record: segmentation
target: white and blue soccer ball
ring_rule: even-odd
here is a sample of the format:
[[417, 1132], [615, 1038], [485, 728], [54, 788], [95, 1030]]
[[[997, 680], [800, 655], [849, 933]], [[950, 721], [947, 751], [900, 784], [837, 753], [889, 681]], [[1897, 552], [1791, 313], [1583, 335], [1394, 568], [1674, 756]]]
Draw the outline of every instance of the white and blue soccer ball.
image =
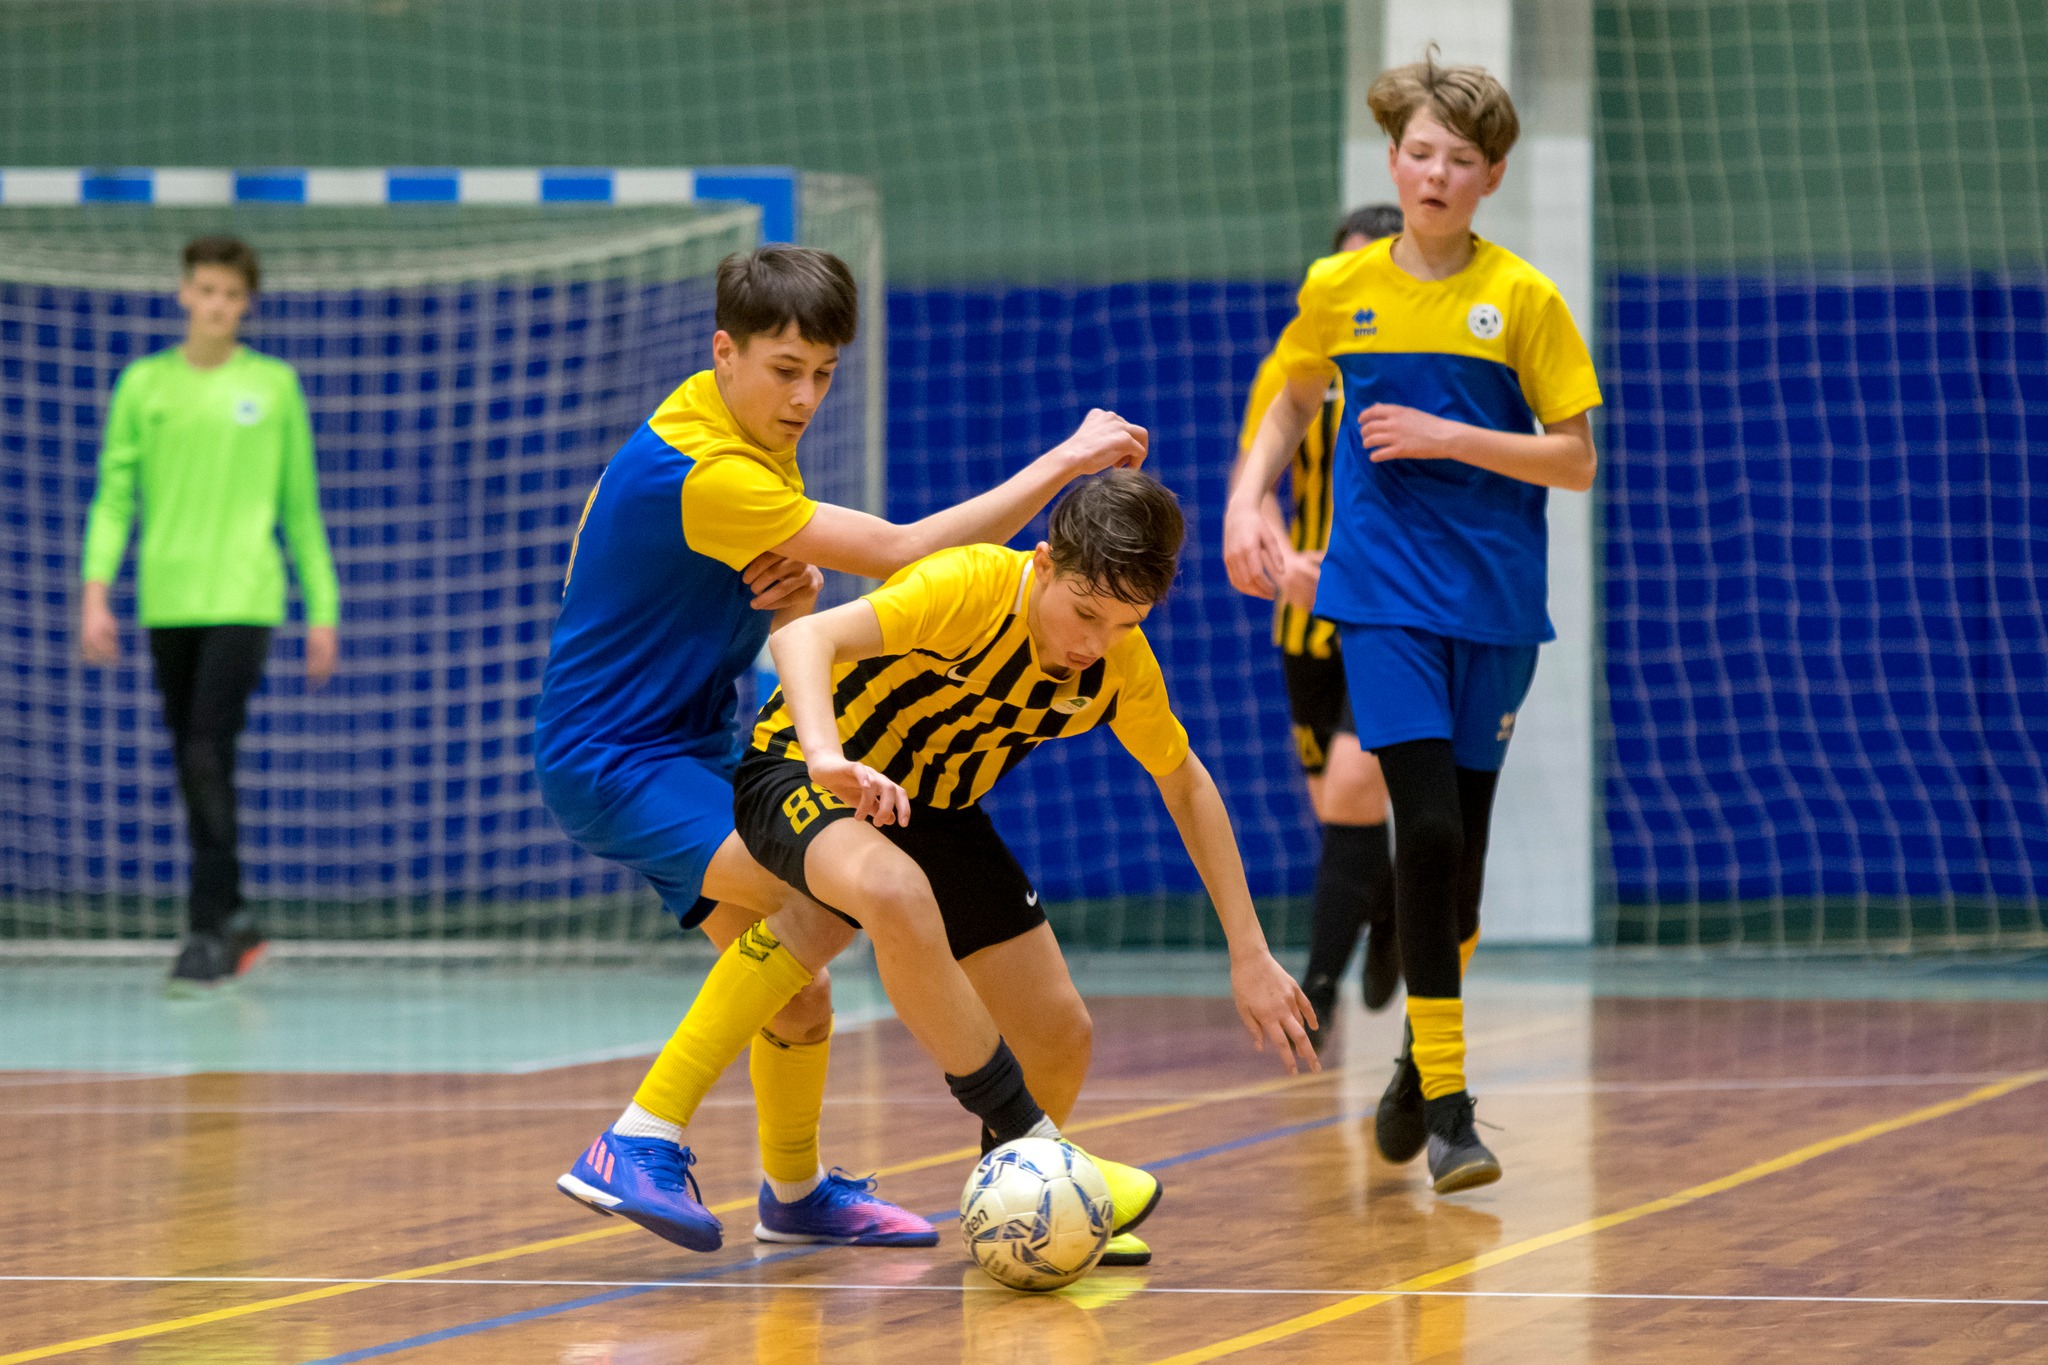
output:
[[971, 1254], [984, 1272], [1005, 1286], [1024, 1291], [1052, 1291], [1075, 1281], [1097, 1265], [1112, 1232], [1113, 1206], [1106, 1180], [1087, 1156], [1064, 1142], [1041, 1138], [1025, 1138], [999, 1146], [983, 1157], [967, 1183], [961, 1203], [962, 1231]]

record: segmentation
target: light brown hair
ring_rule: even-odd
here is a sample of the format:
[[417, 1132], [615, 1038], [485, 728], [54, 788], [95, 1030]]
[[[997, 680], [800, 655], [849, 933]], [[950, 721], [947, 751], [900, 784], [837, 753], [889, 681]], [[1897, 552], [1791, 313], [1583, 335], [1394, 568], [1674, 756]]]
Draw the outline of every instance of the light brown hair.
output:
[[1414, 114], [1426, 111], [1447, 129], [1477, 146], [1492, 165], [1500, 163], [1519, 139], [1519, 121], [1512, 100], [1500, 82], [1483, 67], [1437, 65], [1433, 50], [1423, 61], [1385, 70], [1370, 87], [1367, 101], [1377, 123], [1398, 146]]
[[235, 237], [223, 235], [210, 235], [191, 239], [182, 250], [182, 272], [188, 278], [199, 265], [220, 265], [236, 270], [241, 274], [249, 293], [253, 296], [258, 290], [260, 282], [260, 266], [256, 252], [246, 243]]
[[1150, 605], [1164, 598], [1176, 574], [1185, 531], [1184, 518], [1174, 494], [1151, 476], [1136, 470], [1115, 469], [1075, 485], [1052, 510], [1047, 549], [1057, 572], [1084, 578], [1094, 592], [1134, 606]]

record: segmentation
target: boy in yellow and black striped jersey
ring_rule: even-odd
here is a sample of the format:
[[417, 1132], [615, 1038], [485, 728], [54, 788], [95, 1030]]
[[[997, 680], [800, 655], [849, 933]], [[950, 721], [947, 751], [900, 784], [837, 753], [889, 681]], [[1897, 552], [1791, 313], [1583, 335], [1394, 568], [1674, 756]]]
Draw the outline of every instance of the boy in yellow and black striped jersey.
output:
[[[1361, 991], [1368, 1010], [1386, 1006], [1400, 980], [1385, 788], [1376, 757], [1360, 748], [1348, 698], [1337, 623], [1314, 614], [1314, 600], [1330, 535], [1333, 503], [1331, 473], [1344, 406], [1340, 387], [1333, 385], [1294, 455], [1290, 476], [1292, 516], [1285, 516], [1276, 497], [1267, 495], [1264, 513], [1284, 530], [1291, 551], [1277, 586], [1272, 640], [1281, 653], [1293, 733], [1322, 837], [1314, 888], [1311, 946], [1302, 986], [1323, 1025], [1311, 1037], [1320, 1052], [1335, 1009], [1338, 985], [1362, 931], [1368, 936]], [[1401, 231], [1400, 209], [1392, 205], [1370, 205], [1348, 213], [1333, 235], [1333, 251], [1353, 252]], [[1269, 404], [1288, 380], [1275, 355], [1269, 354], [1259, 367], [1247, 404], [1239, 444], [1239, 460], [1250, 449]]]
[[[1176, 572], [1184, 525], [1174, 496], [1149, 475], [1122, 469], [1077, 485], [1053, 511], [1048, 541], [1029, 552], [982, 544], [939, 552], [905, 568], [867, 598], [791, 623], [769, 638], [783, 686], [765, 705], [735, 779], [735, 828], [761, 866], [856, 923], [881, 904], [919, 898], [973, 986], [1023, 1069], [1025, 1086], [1054, 1129], [1068, 1115], [1087, 1072], [1091, 1026], [1030, 880], [978, 802], [1041, 743], [1105, 724], [1154, 779], [1216, 909], [1230, 946], [1233, 997], [1256, 1044], [1316, 1068], [1306, 1031], [1317, 1022], [1304, 995], [1266, 948], [1222, 798], [1169, 706], [1162, 673], [1139, 627]], [[1121, 1215], [1111, 1264], [1150, 1259]]]

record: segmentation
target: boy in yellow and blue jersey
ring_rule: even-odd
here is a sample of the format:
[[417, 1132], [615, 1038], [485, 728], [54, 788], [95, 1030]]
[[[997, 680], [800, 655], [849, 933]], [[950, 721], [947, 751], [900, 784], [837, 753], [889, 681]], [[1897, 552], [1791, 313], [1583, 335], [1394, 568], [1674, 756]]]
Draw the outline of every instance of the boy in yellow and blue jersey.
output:
[[1334, 376], [1342, 384], [1347, 412], [1336, 457], [1333, 525], [1315, 610], [1338, 623], [1358, 740], [1380, 760], [1396, 824], [1396, 912], [1410, 1037], [1376, 1116], [1376, 1141], [1387, 1160], [1407, 1162], [1426, 1146], [1433, 1186], [1443, 1194], [1499, 1179], [1500, 1163], [1477, 1138], [1464, 1073], [1462, 975], [1478, 937], [1478, 910], [1494, 786], [1542, 643], [1554, 637], [1547, 614], [1547, 489], [1587, 490], [1597, 465], [1587, 413], [1602, 400], [1587, 350], [1556, 287], [1531, 266], [1470, 231], [1477, 205], [1500, 185], [1519, 126], [1506, 90], [1480, 67], [1440, 67], [1432, 60], [1384, 72], [1367, 97], [1384, 132], [1405, 226], [1399, 237], [1312, 266], [1276, 353], [1290, 381], [1269, 407], [1226, 512], [1225, 562], [1239, 590], [1272, 597], [1285, 546], [1259, 510]]
[[[1343, 391], [1333, 384], [1296, 450], [1289, 473], [1291, 514], [1283, 515], [1277, 496], [1268, 495], [1264, 508], [1273, 522], [1284, 523], [1289, 552], [1277, 586], [1272, 641], [1279, 651], [1297, 752], [1322, 834], [1313, 889], [1311, 943], [1301, 985], [1322, 1024], [1311, 1037], [1320, 1053], [1336, 1010], [1338, 985], [1362, 932], [1367, 938], [1362, 980], [1363, 1001], [1370, 1011], [1385, 1007], [1400, 982], [1386, 794], [1376, 758], [1359, 747], [1350, 710], [1337, 622], [1315, 614], [1314, 599], [1332, 526], [1333, 466], [1343, 413]], [[1353, 252], [1400, 231], [1400, 209], [1381, 203], [1353, 210], [1336, 226], [1332, 253]], [[1239, 443], [1239, 461], [1249, 453], [1269, 404], [1289, 380], [1276, 351], [1261, 362], [1248, 398]]]
[[[733, 833], [731, 774], [739, 752], [736, 683], [775, 626], [809, 610], [821, 580], [816, 566], [879, 577], [941, 547], [1013, 535], [1072, 477], [1143, 457], [1143, 431], [1096, 412], [1074, 436], [998, 489], [907, 527], [806, 498], [795, 451], [858, 324], [857, 290], [845, 264], [826, 253], [779, 245], [729, 257], [718, 270], [713, 367], [686, 380], [617, 451], [588, 500], [575, 540], [537, 713], [534, 760], [547, 807], [583, 848], [639, 871], [685, 928], [700, 926], [725, 950], [699, 998], [776, 989], [785, 1005], [748, 1030], [765, 1173], [757, 1234], [777, 1240], [930, 1246], [930, 1224], [874, 1196], [870, 1183], [820, 1173], [817, 1135], [832, 1018], [824, 964], [852, 935], [823, 911], [779, 916], [809, 937], [785, 943], [754, 921], [789, 908], [790, 891], [752, 862]], [[603, 1213], [618, 1213], [692, 1250], [717, 1248], [723, 1228], [695, 1196], [691, 1152], [681, 1144], [701, 1072], [699, 1040], [680, 1028], [620, 1117], [557, 1183], [564, 1193]]]

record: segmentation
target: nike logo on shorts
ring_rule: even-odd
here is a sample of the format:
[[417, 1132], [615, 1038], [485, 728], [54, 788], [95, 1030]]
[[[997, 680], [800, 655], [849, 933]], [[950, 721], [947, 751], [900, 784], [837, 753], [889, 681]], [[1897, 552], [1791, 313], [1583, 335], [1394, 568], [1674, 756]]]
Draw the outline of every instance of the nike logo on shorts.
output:
[[1038, 903], [1038, 896], [1035, 889], [1027, 894], [1025, 900], [1025, 904], [1029, 907], [1035, 907]]

